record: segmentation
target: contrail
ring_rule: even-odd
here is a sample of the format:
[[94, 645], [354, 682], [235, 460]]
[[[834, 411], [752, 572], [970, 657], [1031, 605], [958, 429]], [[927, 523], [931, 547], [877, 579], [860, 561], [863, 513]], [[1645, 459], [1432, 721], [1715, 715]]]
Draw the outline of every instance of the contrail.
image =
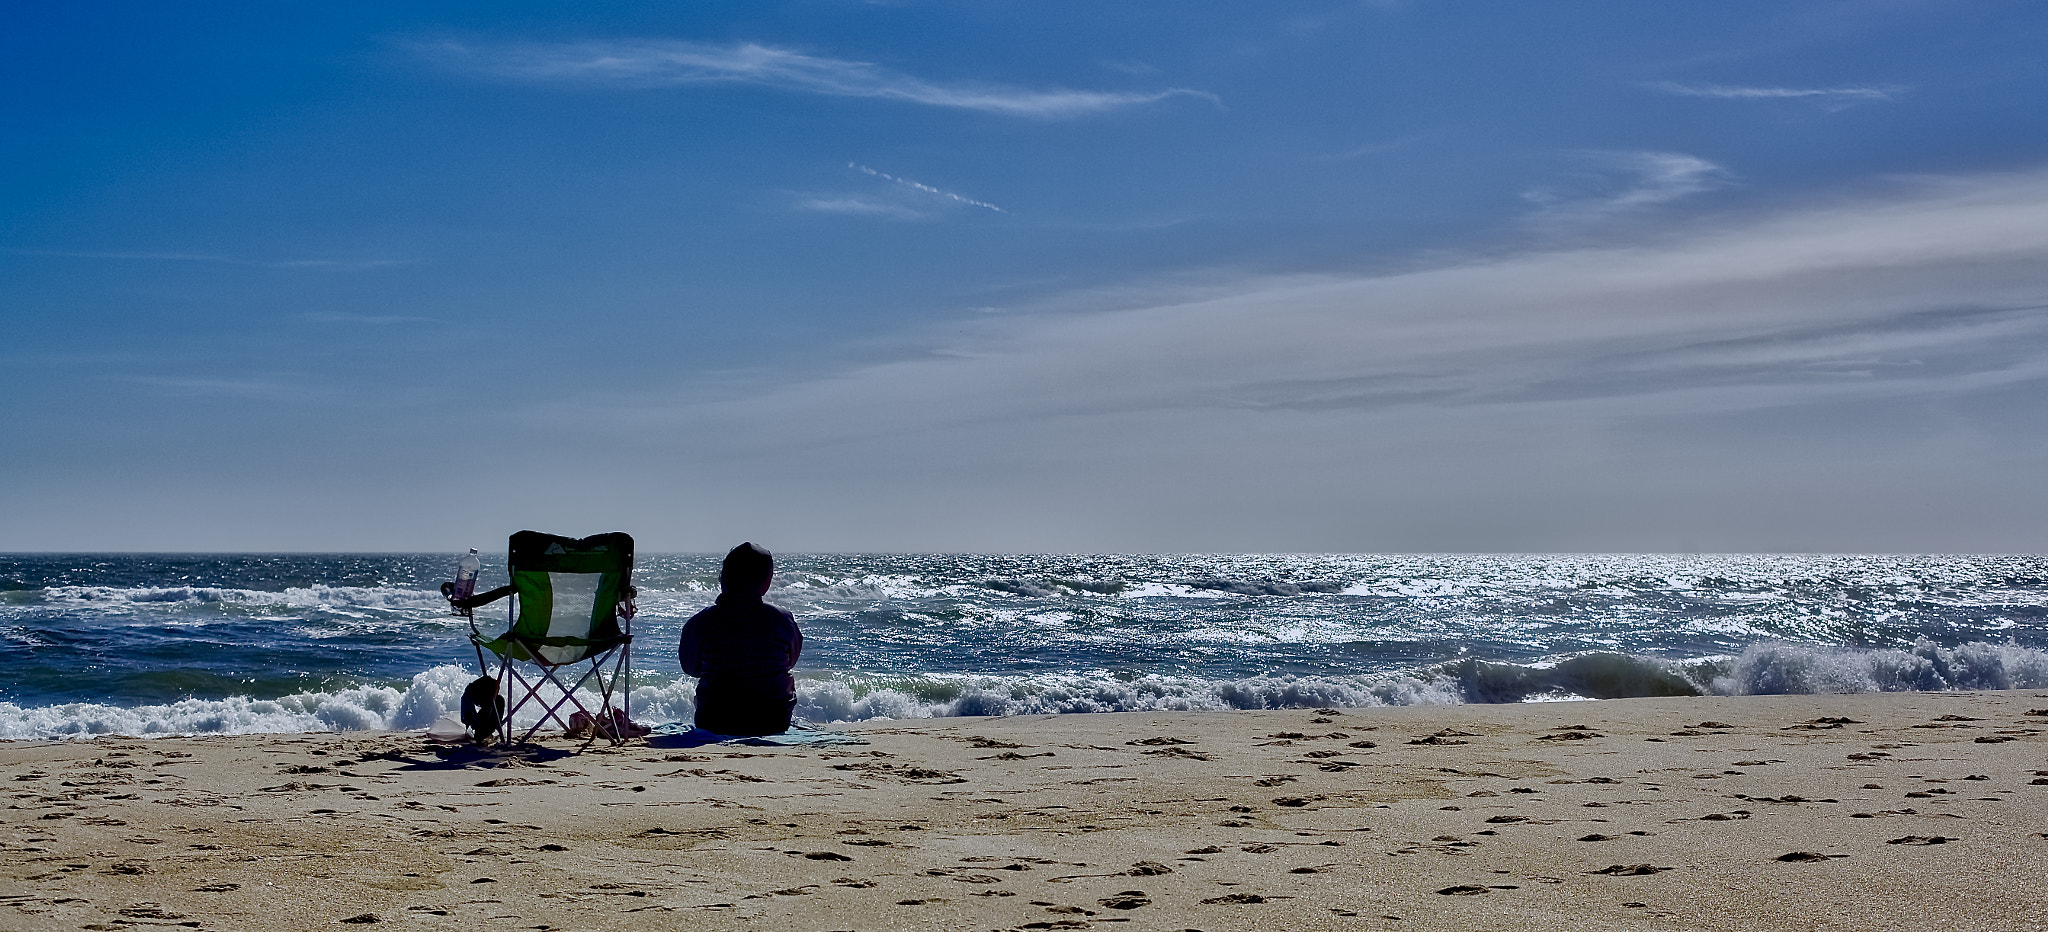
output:
[[984, 208], [1000, 213], [1007, 213], [1003, 209], [995, 205], [956, 194], [914, 181], [894, 176], [851, 161], [849, 167], [865, 174], [912, 188], [919, 191], [939, 196], [966, 205]]

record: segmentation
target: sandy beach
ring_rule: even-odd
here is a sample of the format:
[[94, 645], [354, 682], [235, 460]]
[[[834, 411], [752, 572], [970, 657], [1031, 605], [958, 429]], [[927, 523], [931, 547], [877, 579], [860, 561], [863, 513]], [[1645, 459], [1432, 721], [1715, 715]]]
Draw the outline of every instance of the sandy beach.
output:
[[558, 738], [503, 754], [437, 746], [414, 734], [362, 733], [10, 743], [0, 747], [0, 781], [8, 790], [0, 927], [23, 930], [300, 929], [396, 923], [408, 928], [1132, 929], [1975, 929], [2007, 931], [2048, 928], [2048, 694], [2023, 691], [1681, 699], [1327, 710], [933, 719], [848, 726], [866, 744], [820, 747], [594, 745]]

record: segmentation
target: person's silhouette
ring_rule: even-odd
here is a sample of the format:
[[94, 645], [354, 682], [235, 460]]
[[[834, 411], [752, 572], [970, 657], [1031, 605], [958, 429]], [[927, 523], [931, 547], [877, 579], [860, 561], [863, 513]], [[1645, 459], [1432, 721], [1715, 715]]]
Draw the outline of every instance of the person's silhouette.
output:
[[788, 731], [796, 697], [791, 670], [800, 656], [803, 638], [790, 612], [762, 601], [771, 586], [774, 568], [772, 554], [748, 541], [732, 549], [724, 559], [720, 576], [721, 592], [715, 604], [694, 615], [682, 628], [678, 658], [684, 673], [698, 678], [695, 725], [708, 731], [726, 735], [767, 735]]

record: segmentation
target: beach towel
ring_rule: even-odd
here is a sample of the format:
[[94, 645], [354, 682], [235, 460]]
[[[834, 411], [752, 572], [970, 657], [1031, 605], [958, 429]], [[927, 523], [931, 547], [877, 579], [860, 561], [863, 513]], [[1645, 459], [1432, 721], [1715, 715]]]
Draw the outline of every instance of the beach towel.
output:
[[762, 736], [726, 736], [707, 731], [686, 722], [672, 722], [653, 727], [646, 740], [649, 747], [666, 748], [686, 748], [717, 744], [752, 746], [807, 746], [862, 745], [869, 743], [864, 738], [845, 733], [794, 726], [784, 733]]

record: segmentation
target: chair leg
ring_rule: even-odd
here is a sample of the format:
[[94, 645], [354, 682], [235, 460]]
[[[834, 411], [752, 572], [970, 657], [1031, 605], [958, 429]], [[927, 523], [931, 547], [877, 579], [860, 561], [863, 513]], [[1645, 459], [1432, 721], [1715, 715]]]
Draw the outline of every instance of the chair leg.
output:
[[[561, 668], [536, 664], [539, 675], [530, 679], [519, 671], [508, 659], [501, 665], [500, 687], [509, 693], [516, 682], [518, 697], [506, 710], [500, 733], [505, 743], [512, 743], [511, 724], [514, 715], [530, 703], [540, 709], [540, 718], [515, 740], [521, 743], [530, 741], [535, 734], [551, 722], [567, 731], [570, 723], [562, 715], [564, 707], [571, 707], [596, 721], [599, 732], [615, 746], [624, 742], [614, 717], [614, 699], [625, 667], [627, 653], [621, 648], [609, 676], [602, 667], [603, 657], [591, 659], [589, 669], [582, 671], [573, 684], [564, 684], [559, 675]], [[594, 713], [577, 698], [576, 691], [594, 679], [600, 712]], [[560, 692], [560, 698], [550, 702], [539, 695], [539, 688], [550, 684]]]
[[[509, 707], [504, 717], [503, 732], [507, 744], [514, 743], [511, 735], [513, 718], [529, 703], [536, 700], [536, 695], [532, 685], [508, 661], [504, 681], [509, 693], [513, 683], [518, 685], [518, 697]], [[522, 742], [529, 740], [536, 727], [520, 737], [518, 741]]]
[[[576, 704], [573, 692], [564, 689], [562, 697], [551, 703], [539, 696], [539, 689], [543, 684], [555, 681], [552, 672], [547, 668], [542, 668], [542, 675], [527, 684], [528, 696], [540, 710], [540, 716], [526, 731], [521, 738], [522, 742], [530, 741], [534, 734], [551, 722], [566, 731], [569, 727], [568, 722], [558, 712], [564, 704]], [[554, 682], [555, 686], [560, 690], [560, 683]]]
[[564, 685], [557, 675], [557, 667], [541, 667], [542, 677], [533, 684], [536, 688], [543, 681], [554, 685], [561, 693], [561, 698], [550, 704], [542, 700], [536, 700], [543, 708], [542, 718], [527, 730], [524, 740], [528, 740], [551, 719], [565, 731], [569, 730], [569, 722], [561, 718], [560, 711], [564, 706], [572, 706], [589, 718], [591, 714], [576, 697], [576, 692], [591, 676], [587, 672], [572, 685]]
[[509, 745], [512, 726], [513, 708], [508, 698], [511, 691], [508, 678], [516, 672], [512, 668], [510, 658], [501, 656], [498, 674], [498, 701], [502, 710], [496, 729], [496, 743], [501, 747]]

